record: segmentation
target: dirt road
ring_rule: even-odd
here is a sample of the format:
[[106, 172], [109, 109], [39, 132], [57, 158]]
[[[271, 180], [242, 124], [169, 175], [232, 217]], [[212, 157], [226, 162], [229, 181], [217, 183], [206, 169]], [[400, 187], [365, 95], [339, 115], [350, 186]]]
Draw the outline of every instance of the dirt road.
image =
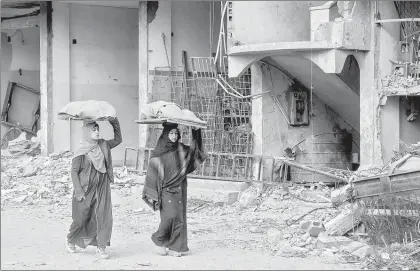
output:
[[[107, 260], [100, 260], [94, 255], [95, 249], [90, 247], [85, 251], [79, 251], [75, 254], [67, 254], [64, 245], [64, 239], [71, 221], [70, 204], [10, 207], [1, 212], [1, 269], [145, 269], [278, 269], [354, 269], [355, 267], [347, 264], [337, 263], [337, 259], [309, 253], [305, 257], [287, 258], [278, 256], [267, 246], [266, 233], [267, 224], [277, 223], [270, 217], [276, 217], [275, 213], [254, 212], [252, 217], [245, 211], [227, 211], [222, 208], [216, 212], [212, 210], [194, 213], [190, 212], [188, 216], [189, 224], [189, 240], [190, 254], [182, 258], [164, 257], [155, 254], [153, 248], [150, 236], [158, 224], [158, 214], [145, 209], [138, 212], [132, 211], [141, 206], [137, 201], [133, 203], [133, 199], [121, 199], [114, 195], [114, 225], [111, 246], [108, 250], [111, 258]], [[249, 227], [263, 218], [265, 222], [260, 231], [249, 232]]]

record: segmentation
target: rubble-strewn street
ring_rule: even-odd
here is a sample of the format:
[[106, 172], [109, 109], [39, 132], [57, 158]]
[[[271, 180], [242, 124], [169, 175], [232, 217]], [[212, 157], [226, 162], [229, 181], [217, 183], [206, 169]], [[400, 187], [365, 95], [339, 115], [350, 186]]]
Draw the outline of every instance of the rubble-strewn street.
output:
[[5, 151], [2, 157], [2, 246], [8, 248], [2, 252], [2, 269], [29, 269], [76, 268], [91, 269], [102, 268], [113, 269], [117, 268], [130, 269], [136, 268], [155, 269], [187, 268], [192, 269], [330, 269], [381, 268], [387, 266], [391, 269], [414, 269], [416, 255], [410, 256], [419, 246], [415, 244], [404, 246], [396, 244], [386, 250], [377, 250], [367, 245], [367, 239], [328, 236], [321, 225], [327, 222], [340, 213], [340, 209], [334, 209], [328, 201], [333, 189], [323, 186], [307, 188], [300, 186], [269, 187], [255, 184], [241, 193], [238, 202], [227, 206], [222, 206], [190, 197], [188, 204], [188, 227], [191, 253], [186, 258], [161, 260], [161, 256], [155, 255], [150, 237], [158, 224], [159, 214], [151, 211], [140, 198], [144, 177], [130, 174], [122, 168], [115, 169], [116, 180], [113, 186], [114, 225], [112, 243], [109, 252], [112, 257], [108, 262], [98, 261], [91, 248], [74, 255], [67, 254], [64, 248], [64, 238], [71, 221], [71, 200], [72, 186], [68, 173], [72, 153], [53, 154], [49, 157], [20, 155], [11, 158]]
[[0, 0], [1, 30], [1, 124], [1, 269], [171, 269], [216, 270], [220, 269], [385, 270], [420, 270], [420, 1], [146, 1], [34, 1]]

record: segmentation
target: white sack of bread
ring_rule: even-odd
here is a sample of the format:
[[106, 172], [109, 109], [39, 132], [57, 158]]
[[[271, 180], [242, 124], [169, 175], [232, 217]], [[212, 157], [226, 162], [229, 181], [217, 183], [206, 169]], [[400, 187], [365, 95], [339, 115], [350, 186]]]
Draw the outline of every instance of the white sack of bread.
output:
[[179, 118], [183, 116], [182, 110], [179, 106], [174, 103], [166, 102], [162, 101], [158, 101], [142, 106], [141, 111], [143, 119], [144, 118]]
[[191, 111], [187, 109], [183, 109], [182, 111], [183, 115], [182, 119], [195, 122], [201, 122], [205, 123], [205, 122], [201, 120]]
[[108, 117], [116, 117], [116, 111], [114, 107], [109, 103], [104, 101], [88, 100], [89, 101], [79, 101], [71, 102], [65, 106], [60, 110], [58, 114], [58, 118], [61, 119], [68, 120], [69, 118], [86, 119], [98, 120], [107, 118]]
[[141, 109], [142, 117], [143, 119], [160, 118], [170, 118], [183, 120], [201, 123], [206, 123], [201, 120], [191, 111], [187, 109], [181, 109], [177, 104], [163, 101], [158, 101], [149, 104], [143, 105]]

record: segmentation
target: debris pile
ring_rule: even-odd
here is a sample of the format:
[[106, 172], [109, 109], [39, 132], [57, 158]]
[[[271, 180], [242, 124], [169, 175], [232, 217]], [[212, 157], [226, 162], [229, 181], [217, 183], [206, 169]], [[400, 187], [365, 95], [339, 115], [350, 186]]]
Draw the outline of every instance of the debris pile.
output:
[[23, 132], [19, 137], [15, 139], [8, 142], [8, 152], [11, 154], [16, 156], [26, 154], [26, 155], [35, 156], [40, 154], [41, 150], [41, 143], [38, 137], [32, 137], [31, 140], [27, 140], [27, 136], [26, 132]]
[[420, 156], [420, 143], [408, 145], [402, 142], [401, 141], [399, 151], [394, 151], [393, 155], [383, 166], [375, 167], [364, 168], [354, 172], [349, 179], [350, 181], [354, 179], [366, 177], [370, 177], [389, 173], [393, 166], [401, 166], [403, 162], [407, 162], [408, 159], [415, 159]]
[[401, 88], [409, 88], [417, 86], [420, 84], [418, 79], [411, 77], [410, 75], [406, 77], [398, 75], [399, 74], [395, 74], [391, 75], [388, 75], [381, 79], [381, 84], [384, 91], [395, 91]]
[[[364, 222], [365, 216], [369, 213], [365, 200], [357, 200], [354, 181], [362, 177], [374, 178], [380, 175], [387, 175], [398, 172], [412, 172], [420, 169], [420, 142], [409, 146], [404, 144], [385, 165], [378, 167], [374, 167], [361, 169], [355, 172], [351, 177], [348, 184], [331, 192], [330, 200], [331, 206], [337, 210], [337, 215], [323, 224], [325, 231], [320, 232], [318, 238], [318, 244], [330, 242], [336, 244], [332, 246], [334, 251], [339, 251], [347, 261], [358, 261], [363, 260], [364, 264], [369, 268], [385, 268], [400, 269], [420, 266], [420, 256], [415, 260], [412, 256], [420, 252], [414, 248], [403, 261], [402, 256], [395, 251], [391, 251], [389, 246], [384, 242], [386, 247], [382, 248], [376, 247], [372, 250], [373, 241]], [[390, 255], [387, 260], [394, 259], [394, 262], [388, 261], [386, 265], [382, 255]], [[385, 250], [389, 252], [378, 256], [377, 252]], [[400, 259], [400, 264], [394, 265], [399, 261], [396, 259]], [[402, 246], [395, 243], [394, 247]], [[408, 257], [411, 257], [409, 262]]]
[[38, 156], [31, 156], [27, 153], [22, 153], [25, 155], [2, 156], [2, 161], [4, 169], [1, 180], [1, 201], [3, 207], [6, 204], [22, 204], [20, 203], [31, 204], [42, 203], [49, 204], [56, 203], [60, 204], [71, 198], [72, 186], [69, 176], [69, 172], [71, 164], [72, 152], [64, 152], [60, 154], [53, 154], [48, 157]]
[[[18, 149], [14, 146], [24, 146], [28, 140], [17, 139], [15, 144], [10, 145], [8, 153], [2, 151], [1, 164], [1, 206], [25, 204], [31, 205], [36, 204], [54, 204], [63, 205], [71, 201], [73, 190], [73, 185], [70, 176], [71, 161], [73, 153], [68, 151], [52, 154], [47, 157], [39, 155], [35, 155], [35, 150], [39, 148], [37, 144], [32, 144], [33, 148], [25, 148], [24, 151], [15, 152], [11, 149]], [[115, 182], [111, 187], [122, 190], [127, 189], [127, 193], [131, 192], [130, 187], [135, 185], [142, 184], [144, 180], [137, 176], [129, 175], [126, 169], [122, 168], [115, 168]]]
[[405, 244], [394, 243], [387, 247], [383, 248], [375, 248], [371, 256], [363, 261], [361, 267], [365, 269], [376, 270], [418, 270], [420, 267], [420, 241], [416, 241]]

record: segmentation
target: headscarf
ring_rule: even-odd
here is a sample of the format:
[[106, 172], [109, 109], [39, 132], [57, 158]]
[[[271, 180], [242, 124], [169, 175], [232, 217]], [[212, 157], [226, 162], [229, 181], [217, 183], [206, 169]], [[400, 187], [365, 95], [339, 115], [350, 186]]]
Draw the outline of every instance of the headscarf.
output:
[[74, 152], [74, 157], [76, 157], [87, 154], [96, 170], [102, 173], [106, 173], [105, 159], [103, 154], [98, 143], [98, 140], [92, 139], [91, 134], [92, 128], [100, 126], [95, 122], [89, 121], [85, 121], [82, 128], [83, 133], [82, 140], [78, 149]]
[[[178, 142], [180, 139], [180, 132], [177, 124], [168, 123], [164, 123], [163, 126], [164, 128], [160, 137], [159, 138], [155, 148], [152, 153], [151, 158], [158, 157], [159, 157], [165, 154], [175, 151], [178, 147]], [[179, 134], [178, 140], [176, 142], [172, 142], [169, 138], [169, 134], [172, 129], [177, 129]]]

